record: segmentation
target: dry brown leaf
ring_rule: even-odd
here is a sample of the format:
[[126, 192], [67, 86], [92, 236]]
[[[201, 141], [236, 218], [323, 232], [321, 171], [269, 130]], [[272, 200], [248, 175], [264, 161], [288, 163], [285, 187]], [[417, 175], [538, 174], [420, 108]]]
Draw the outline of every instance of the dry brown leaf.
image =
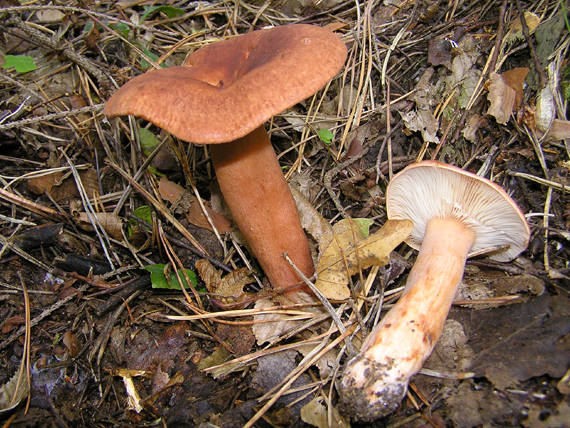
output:
[[402, 113], [402, 118], [408, 130], [413, 131], [419, 131], [421, 134], [425, 142], [439, 143], [439, 139], [437, 136], [437, 132], [439, 129], [439, 122], [436, 120], [431, 111], [423, 109], [419, 109], [415, 111], [413, 110], [406, 113]]
[[388, 263], [391, 251], [403, 241], [411, 232], [413, 225], [410, 220], [388, 220], [380, 230], [366, 238], [362, 234], [358, 227], [350, 226], [349, 222], [344, 223], [340, 226], [334, 225], [335, 237], [331, 243], [322, 254], [317, 266], [317, 280], [315, 285], [327, 298], [337, 300], [344, 300], [350, 297], [350, 291], [348, 287], [349, 277], [366, 268], [377, 265], [381, 266]]
[[256, 282], [250, 271], [246, 268], [237, 269], [229, 273], [222, 278], [221, 273], [206, 259], [196, 261], [195, 266], [201, 279], [203, 280], [209, 292], [222, 299], [224, 303], [235, 304], [248, 299], [248, 294], [243, 291], [244, 286]]
[[[64, 178], [65, 174], [61, 172], [55, 172], [35, 177], [28, 179], [28, 187], [31, 192], [40, 195], [47, 193], [56, 201], [60, 201], [78, 197], [79, 193], [73, 176], [69, 175]], [[88, 197], [92, 197], [99, 194], [97, 175], [96, 171], [92, 168], [79, 172], [80, 179]]]
[[[286, 315], [278, 313], [270, 313], [268, 314], [258, 314], [254, 315], [254, 322], [252, 329], [258, 345], [262, 345], [266, 342], [270, 343], [284, 333], [290, 331], [298, 325], [298, 322], [293, 320], [288, 319]], [[262, 309], [276, 306], [275, 304], [270, 298], [263, 298], [256, 301], [255, 305], [255, 309]]]
[[473, 114], [468, 120], [462, 132], [463, 137], [467, 140], [473, 143], [477, 143], [477, 132], [480, 128], [488, 125], [487, 120], [482, 116], [478, 114]]
[[413, 132], [420, 132], [425, 142], [429, 142], [440, 143], [436, 133], [439, 129], [439, 122], [434, 116], [432, 112], [433, 106], [437, 104], [434, 95], [436, 93], [434, 85], [431, 82], [434, 72], [434, 68], [430, 67], [424, 71], [414, 90], [410, 98], [416, 105], [416, 110], [400, 112], [407, 129]]
[[222, 277], [220, 273], [209, 261], [205, 259], [200, 260], [196, 261], [195, 266], [198, 273], [205, 285], [207, 290], [213, 294], [218, 287], [221, 282]]
[[446, 38], [441, 37], [439, 38], [432, 38], [428, 45], [428, 63], [434, 66], [444, 65], [448, 68], [451, 68], [451, 45], [450, 41]]
[[58, 10], [44, 9], [42, 10], [38, 10], [35, 14], [36, 18], [39, 23], [48, 24], [52, 24], [61, 22], [65, 16], [65, 14]]
[[570, 137], [570, 121], [565, 120], [555, 119], [552, 124], [548, 133], [545, 138], [546, 141], [555, 141], [569, 139]]
[[183, 196], [186, 191], [183, 187], [178, 184], [171, 181], [164, 177], [161, 177], [159, 181], [159, 192], [162, 198], [166, 200], [172, 204], [176, 202], [179, 198]]
[[329, 243], [332, 238], [332, 229], [329, 223], [314, 207], [303, 195], [299, 190], [292, 186], [290, 186], [291, 192], [295, 201], [303, 229], [313, 237], [319, 244], [321, 251], [324, 249], [321, 246], [323, 242]]
[[[118, 240], [122, 240], [122, 219], [118, 215], [111, 213], [101, 212], [103, 213], [95, 213], [95, 216], [98, 222], [109, 235], [113, 238]], [[93, 231], [93, 227], [90, 221], [88, 214], [85, 212], [81, 212], [78, 216], [79, 223], [78, 226], [82, 229], [88, 231]]]
[[493, 72], [490, 74], [488, 92], [487, 98], [490, 103], [487, 113], [495, 118], [497, 123], [502, 124], [506, 124], [510, 118], [515, 104], [516, 94], [516, 90], [509, 86], [502, 77], [502, 75]]
[[198, 364], [199, 370], [204, 370], [209, 368], [215, 366], [219, 365], [226, 361], [231, 354], [225, 347], [219, 346], [214, 352], [207, 357], [201, 360]]
[[514, 108], [518, 108], [521, 104], [523, 97], [523, 85], [528, 74], [530, 70], [526, 67], [519, 67], [503, 72], [501, 75], [505, 83], [513, 89], [515, 90], [515, 95]]
[[63, 334], [62, 341], [68, 350], [70, 357], [76, 357], [81, 350], [81, 345], [78, 337], [72, 331], [67, 331]]
[[[178, 184], [171, 181], [164, 177], [159, 180], [159, 192], [162, 198], [173, 204], [177, 203], [184, 211], [188, 221], [196, 226], [210, 230], [213, 230], [195, 197]], [[231, 222], [224, 216], [216, 212], [211, 208], [211, 204], [207, 201], [203, 201], [205, 207], [212, 221], [219, 233], [226, 233], [232, 231]]]

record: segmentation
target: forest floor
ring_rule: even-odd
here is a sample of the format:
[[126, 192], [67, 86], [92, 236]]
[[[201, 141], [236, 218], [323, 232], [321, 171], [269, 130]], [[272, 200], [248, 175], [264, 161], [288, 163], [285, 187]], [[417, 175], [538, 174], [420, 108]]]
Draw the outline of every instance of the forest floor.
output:
[[[337, 1], [96, 1], [48, 2], [0, 0], [0, 421], [4, 427], [237, 426], [564, 427], [570, 420], [570, 242], [570, 133], [566, 115], [570, 96], [569, 31], [566, 1]], [[464, 277], [438, 343], [423, 369], [411, 379], [407, 394], [396, 411], [372, 422], [358, 422], [341, 411], [337, 387], [344, 367], [372, 327], [398, 299], [418, 252], [403, 244], [349, 278], [339, 289], [323, 291], [333, 306], [292, 303], [271, 288], [224, 206], [206, 146], [188, 144], [142, 119], [133, 117], [107, 118], [103, 113], [104, 104], [124, 82], [151, 69], [180, 65], [190, 53], [210, 43], [258, 29], [297, 23], [327, 26], [347, 45], [347, 62], [331, 82], [313, 96], [273, 117], [266, 126], [288, 182], [300, 196], [296, 197], [315, 261], [322, 257], [326, 231], [336, 224], [365, 225], [373, 235], [386, 223], [385, 192], [392, 176], [414, 161], [435, 159], [480, 175], [502, 186], [525, 213], [531, 233], [528, 246], [514, 261], [496, 262], [482, 254], [467, 260]], [[353, 244], [335, 227], [341, 249]], [[174, 266], [178, 266], [185, 287], [181, 291]], [[348, 298], [331, 298], [346, 291]]]

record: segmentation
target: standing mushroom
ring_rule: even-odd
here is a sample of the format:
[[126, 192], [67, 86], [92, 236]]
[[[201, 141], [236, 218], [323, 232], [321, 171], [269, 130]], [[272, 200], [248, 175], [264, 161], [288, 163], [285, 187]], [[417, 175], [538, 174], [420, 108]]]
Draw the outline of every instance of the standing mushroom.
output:
[[221, 191], [235, 221], [274, 288], [289, 290], [288, 295], [294, 300], [302, 300], [303, 293], [290, 288], [301, 281], [283, 257], [286, 252], [299, 269], [308, 277], [313, 276], [314, 268], [306, 236], [302, 229], [295, 204], [263, 125], [270, 118], [313, 94], [325, 85], [342, 67], [347, 53], [345, 45], [338, 36], [326, 29], [309, 25], [297, 24], [256, 31], [211, 44], [190, 54], [183, 65], [148, 72], [129, 81], [108, 100], [103, 113], [109, 116], [130, 115], [139, 116], [166, 130], [182, 140], [198, 144], [211, 144], [210, 153]]
[[412, 247], [420, 250], [416, 261], [409, 274], [404, 294], [372, 331], [365, 341], [359, 354], [349, 361], [340, 384], [340, 395], [342, 410], [356, 419], [370, 421], [394, 411], [404, 396], [410, 377], [420, 369], [437, 342], [463, 274], [465, 262], [469, 252], [500, 245], [509, 245], [507, 250], [491, 255], [491, 259], [499, 261], [511, 261], [526, 248], [529, 238], [529, 228], [519, 208], [500, 186], [488, 180], [455, 167], [434, 161], [424, 161], [409, 166], [392, 178], [386, 193], [387, 214], [389, 219], [408, 219], [414, 222], [414, 229], [406, 242]]

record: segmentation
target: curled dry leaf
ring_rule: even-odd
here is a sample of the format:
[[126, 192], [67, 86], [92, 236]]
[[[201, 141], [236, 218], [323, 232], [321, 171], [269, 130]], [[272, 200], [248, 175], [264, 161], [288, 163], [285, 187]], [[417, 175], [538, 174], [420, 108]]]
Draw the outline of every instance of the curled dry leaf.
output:
[[495, 118], [497, 123], [506, 125], [513, 111], [516, 95], [516, 91], [505, 83], [501, 75], [493, 72], [490, 75], [487, 99], [490, 103], [487, 113]]
[[[101, 212], [103, 213], [95, 213], [96, 220], [103, 228], [107, 234], [109, 234], [113, 238], [118, 240], [122, 240], [122, 219], [115, 214], [111, 213]], [[78, 216], [79, 224], [78, 224], [81, 229], [88, 231], [93, 231], [93, 227], [89, 217], [86, 212], [81, 212]]]
[[237, 269], [229, 273], [223, 278], [220, 272], [206, 259], [196, 261], [195, 266], [199, 275], [204, 282], [209, 292], [224, 300], [222, 301], [236, 309], [235, 304], [248, 299], [248, 295], [242, 290], [245, 286], [256, 281], [250, 271], [246, 268]]
[[477, 131], [482, 128], [488, 125], [487, 120], [482, 116], [478, 114], [473, 114], [468, 120], [462, 132], [463, 137], [467, 140], [475, 144], [477, 143]]
[[22, 364], [19, 369], [10, 380], [0, 387], [0, 414], [7, 412], [13, 409], [27, 396], [29, 389], [29, 383], [27, 379], [27, 375], [24, 370], [24, 365]]
[[295, 201], [303, 229], [313, 237], [319, 244], [321, 252], [323, 249], [322, 244], [324, 243], [328, 244], [332, 238], [332, 228], [329, 223], [314, 207], [297, 188], [290, 186], [291, 192]]
[[[171, 181], [164, 177], [159, 180], [159, 192], [162, 198], [168, 201], [172, 204], [179, 204], [184, 211], [188, 221], [196, 226], [210, 230], [213, 230], [195, 197], [178, 184]], [[209, 216], [219, 233], [226, 233], [232, 231], [231, 222], [224, 216], [214, 211], [209, 202], [203, 201], [205, 207]]]
[[[546, 88], [541, 89], [537, 97], [535, 110], [529, 107], [527, 108], [523, 119], [526, 125], [535, 131], [539, 137], [544, 139], [544, 141], [553, 141], [564, 140], [570, 138], [570, 121], [560, 119], [556, 119], [556, 110], [554, 96], [549, 86], [544, 87]], [[546, 136], [543, 135], [546, 131]]]
[[542, 132], [548, 132], [552, 125], [556, 115], [556, 110], [554, 96], [549, 86], [548, 85], [540, 90], [536, 101], [535, 122], [536, 129]]
[[522, 67], [513, 69], [500, 74], [492, 72], [489, 79], [488, 86], [488, 94], [487, 98], [490, 103], [487, 113], [495, 118], [498, 124], [506, 124], [512, 114], [514, 109], [519, 107], [523, 98], [523, 84], [530, 69]]
[[413, 225], [410, 220], [388, 220], [380, 230], [367, 237], [363, 236], [362, 229], [352, 226], [347, 222], [342, 221], [340, 226], [334, 225], [335, 235], [330, 244], [322, 254], [317, 266], [317, 280], [315, 285], [327, 298], [337, 300], [344, 300], [350, 297], [350, 291], [348, 287], [349, 277], [364, 269], [373, 266], [382, 266], [389, 262], [390, 254], [411, 232]]

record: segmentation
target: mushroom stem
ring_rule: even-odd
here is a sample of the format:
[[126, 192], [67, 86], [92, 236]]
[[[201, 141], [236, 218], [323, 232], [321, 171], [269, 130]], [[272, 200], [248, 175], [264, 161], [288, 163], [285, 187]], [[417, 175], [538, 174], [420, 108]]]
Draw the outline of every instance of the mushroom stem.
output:
[[405, 394], [410, 377], [420, 369], [437, 342], [463, 274], [467, 255], [475, 240], [475, 234], [471, 229], [458, 220], [434, 218], [428, 222], [425, 236], [416, 261], [409, 275], [404, 294], [396, 304], [373, 330], [366, 340], [359, 354], [348, 362], [341, 384], [340, 392], [343, 409], [357, 419], [365, 421], [371, 421], [395, 410]]
[[295, 301], [306, 300], [308, 290], [303, 286], [290, 288], [302, 281], [283, 257], [283, 253], [287, 253], [296, 266], [309, 278], [314, 274], [314, 267], [307, 240], [300, 222], [296, 205], [281, 170], [280, 166], [265, 129], [261, 126], [242, 138], [231, 143], [210, 146], [212, 160], [220, 188], [234, 220], [274, 288], [285, 289], [289, 298]]

